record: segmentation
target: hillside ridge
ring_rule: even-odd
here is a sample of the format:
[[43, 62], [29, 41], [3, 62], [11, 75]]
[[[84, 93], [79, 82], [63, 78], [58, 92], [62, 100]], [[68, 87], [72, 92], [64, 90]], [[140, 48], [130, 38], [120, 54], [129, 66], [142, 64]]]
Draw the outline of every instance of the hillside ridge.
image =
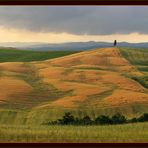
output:
[[[99, 48], [74, 54], [43, 61], [25, 62], [8, 62], [0, 63], [0, 113], [8, 119], [14, 122], [29, 124], [38, 124], [50, 118], [52, 120], [56, 119], [61, 116], [64, 111], [72, 111], [77, 116], [81, 117], [86, 114], [90, 114], [91, 117], [95, 117], [96, 114], [113, 114], [119, 111], [127, 115], [141, 113], [147, 109], [148, 103], [148, 90], [141, 85], [138, 81], [132, 79], [132, 76], [142, 76], [145, 74], [140, 71], [130, 62], [126, 59], [117, 47], [112, 47], [108, 48]], [[6, 123], [3, 119], [0, 119], [0, 123]]]
[[[139, 102], [148, 102], [148, 96], [146, 92], [147, 90], [137, 82], [123, 75], [126, 74], [133, 75], [142, 75], [142, 73], [137, 70], [137, 68], [132, 65], [124, 58], [122, 56], [118, 48], [102, 48], [100, 49], [94, 49], [75, 54], [49, 60], [42, 62], [44, 68], [40, 67], [39, 74], [43, 79], [45, 83], [49, 83], [53, 85], [57, 88], [63, 90], [73, 90], [73, 95], [67, 96], [54, 101], [48, 104], [43, 105], [42, 107], [58, 106], [69, 107], [81, 106], [82, 103], [90, 102], [88, 96], [96, 95], [95, 101], [95, 105], [99, 106], [103, 104], [104, 106], [113, 105], [118, 105]], [[100, 101], [101, 96], [99, 96], [99, 92], [101, 94], [107, 91], [112, 92]], [[35, 65], [39, 68], [39, 63]]]

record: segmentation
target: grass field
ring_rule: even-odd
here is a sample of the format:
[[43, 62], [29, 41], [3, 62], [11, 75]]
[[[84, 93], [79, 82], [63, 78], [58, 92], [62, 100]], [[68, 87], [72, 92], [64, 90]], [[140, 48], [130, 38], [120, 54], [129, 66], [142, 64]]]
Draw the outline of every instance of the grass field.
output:
[[[123, 56], [130, 61], [131, 64], [135, 65], [140, 67], [141, 65], [141, 67], [144, 66], [148, 67], [148, 57], [147, 59], [148, 55], [148, 49], [146, 48], [119, 48]], [[143, 69], [144, 72], [146, 69]]]
[[127, 124], [123, 125], [101, 126], [48, 126], [43, 124], [48, 122], [56, 120], [62, 117], [65, 112], [71, 112], [75, 117], [82, 118], [87, 115], [93, 119], [100, 115], [112, 115], [119, 112], [126, 116], [128, 119], [139, 116], [144, 113], [148, 113], [148, 105], [147, 78], [148, 74], [147, 55], [148, 53], [146, 49], [119, 48], [102, 48], [73, 54], [73, 51], [52, 51], [48, 52], [30, 51], [26, 51], [11, 49], [0, 50], [0, 142], [147, 142], [148, 134], [148, 123]]
[[138, 82], [146, 88], [148, 88], [148, 49], [146, 48], [119, 48], [121, 52], [121, 53], [124, 57], [125, 58], [133, 65], [137, 67], [137, 69], [143, 73], [143, 76], [132, 76], [132, 78]]
[[83, 106], [80, 108], [63, 108], [57, 107], [53, 108], [39, 109], [33, 108], [35, 109], [14, 109], [10, 108], [6, 109], [1, 108], [0, 111], [0, 116], [1, 116], [0, 120], [0, 124], [2, 124], [9, 125], [11, 122], [11, 125], [23, 125], [34, 126], [38, 126], [42, 124], [46, 123], [50, 121], [54, 121], [60, 118], [64, 115], [65, 112], [71, 112], [75, 117], [82, 118], [87, 115], [91, 117], [93, 119], [97, 117], [99, 115], [112, 115], [118, 112], [122, 113], [124, 115], [129, 119], [133, 117], [138, 117], [142, 115], [143, 113], [147, 113], [148, 109], [148, 105], [146, 104], [134, 104], [132, 105], [116, 106], [98, 108], [92, 107], [87, 107]]
[[13, 49], [7, 48], [9, 49], [0, 49], [0, 62], [26, 62], [35, 61], [39, 61], [55, 58], [64, 56], [79, 52], [80, 51], [35, 51], [23, 50]]
[[9, 125], [11, 126], [5, 125], [0, 125], [0, 142], [58, 142], [62, 143], [67, 142], [82, 142], [86, 143], [93, 142], [141, 142], [147, 142], [148, 138], [148, 123], [138, 123], [134, 124], [117, 125], [105, 126], [36, 126], [32, 127], [28, 126], [15, 126]]
[[[14, 124], [22, 125], [20, 124], [31, 125], [39, 125], [48, 121], [51, 121], [61, 117], [67, 111], [73, 112], [74, 116], [81, 118], [88, 114], [91, 118], [95, 118], [98, 115], [104, 114], [111, 115], [120, 112], [130, 118], [131, 117], [138, 116], [145, 112], [148, 112], [147, 96], [147, 93], [140, 84], [130, 78], [130, 79], [122, 74], [133, 72], [139, 72], [120, 55], [117, 48], [106, 48], [102, 49], [98, 49], [82, 52], [59, 58], [52, 59], [44, 61], [26, 62], [11, 62], [10, 58], [8, 62], [0, 63], [0, 92], [1, 90], [0, 114], [2, 118], [0, 118], [0, 124]], [[37, 53], [33, 51], [18, 51], [20, 52]], [[21, 87], [22, 89], [18, 93], [18, 91]], [[131, 51], [123, 49], [127, 52]], [[147, 73], [145, 71], [141, 73]], [[132, 73], [130, 76], [134, 76]], [[27, 85], [27, 90], [25, 90]]]

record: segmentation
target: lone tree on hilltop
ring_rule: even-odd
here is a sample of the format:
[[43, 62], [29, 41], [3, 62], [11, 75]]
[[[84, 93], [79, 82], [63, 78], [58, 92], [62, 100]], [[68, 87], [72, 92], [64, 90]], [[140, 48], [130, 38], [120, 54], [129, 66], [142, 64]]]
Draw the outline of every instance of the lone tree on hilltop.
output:
[[114, 41], [114, 46], [118, 45], [117, 44], [117, 41], [115, 39]]

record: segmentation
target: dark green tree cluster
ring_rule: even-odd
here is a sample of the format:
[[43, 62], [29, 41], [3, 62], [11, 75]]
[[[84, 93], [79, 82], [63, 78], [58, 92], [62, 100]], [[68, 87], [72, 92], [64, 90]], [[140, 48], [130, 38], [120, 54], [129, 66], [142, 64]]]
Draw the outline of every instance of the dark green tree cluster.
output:
[[133, 118], [127, 121], [130, 123], [140, 122], [144, 122], [148, 121], [148, 113], [144, 113], [144, 114], [137, 118]]
[[58, 121], [54, 121], [47, 123], [53, 125], [53, 124], [58, 125], [105, 125], [122, 124], [128, 123], [143, 122], [148, 121], [148, 113], [145, 113], [141, 116], [137, 118], [133, 118], [129, 120], [127, 120], [125, 116], [119, 113], [116, 114], [110, 117], [106, 115], [101, 115], [96, 118], [93, 121], [88, 115], [83, 117], [84, 118], [75, 118], [70, 112], [66, 112], [62, 118], [57, 120]]

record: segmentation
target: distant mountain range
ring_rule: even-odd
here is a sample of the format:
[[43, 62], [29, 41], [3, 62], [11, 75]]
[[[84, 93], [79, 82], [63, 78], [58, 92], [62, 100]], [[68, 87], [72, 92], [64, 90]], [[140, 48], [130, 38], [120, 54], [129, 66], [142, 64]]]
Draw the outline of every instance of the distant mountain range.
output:
[[[94, 48], [109, 47], [113, 46], [113, 43], [105, 42], [98, 42], [91, 41], [87, 42], [77, 42], [61, 43], [53, 43], [55, 44], [48, 43], [32, 42], [28, 43], [22, 42], [14, 42], [0, 43], [0, 46], [3, 47], [11, 47], [23, 49], [30, 50], [36, 50], [41, 51], [41, 50], [45, 51], [50, 50], [85, 50]], [[119, 47], [127, 47], [144, 48], [148, 48], [148, 42], [140, 43], [132, 43], [124, 42], [120, 42], [116, 45]]]

